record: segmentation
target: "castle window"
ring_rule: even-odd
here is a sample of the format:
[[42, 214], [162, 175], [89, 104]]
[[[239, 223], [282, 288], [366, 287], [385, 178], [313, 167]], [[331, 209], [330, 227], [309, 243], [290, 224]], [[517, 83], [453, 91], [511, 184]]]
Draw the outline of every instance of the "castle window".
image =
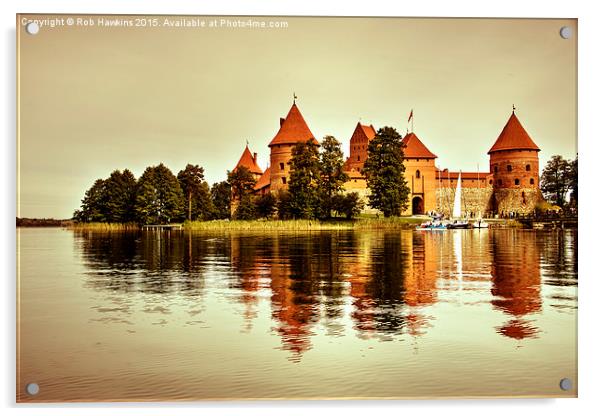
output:
[[419, 170], [416, 170], [415, 176], [418, 180], [419, 179], [421, 174]]
[[508, 172], [512, 172], [512, 166], [511, 165], [507, 165], [507, 170]]
[[520, 184], [520, 180], [519, 179], [515, 179], [514, 182], [515, 185], [519, 185]]
[[499, 179], [497, 181], [498, 186], [501, 186], [502, 185], [502, 181], [503, 180]]
[[493, 180], [489, 180], [489, 183], [490, 185], [493, 184]]
[[532, 177], [530, 180], [530, 184], [533, 185], [534, 184], [534, 180]]
[[497, 173], [498, 171], [498, 167], [496, 164], [494, 167], [494, 173]]
[[530, 164], [527, 164], [526, 167], [526, 171], [530, 171], [531, 169], [531, 168]]
[[286, 184], [286, 177], [282, 177], [282, 183], [285, 184]]
[[280, 165], [280, 170], [284, 170], [285, 166], [284, 167], [284, 163], [281, 162], [279, 165]]
[[360, 157], [358, 154], [357, 159], [357, 161], [360, 161]]

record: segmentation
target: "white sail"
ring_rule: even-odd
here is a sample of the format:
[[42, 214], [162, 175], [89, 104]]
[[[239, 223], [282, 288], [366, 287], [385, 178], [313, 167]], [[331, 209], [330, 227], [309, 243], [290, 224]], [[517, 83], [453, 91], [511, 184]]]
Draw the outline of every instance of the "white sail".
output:
[[452, 218], [460, 218], [461, 216], [461, 171], [458, 176], [458, 180], [454, 199], [454, 205], [453, 207]]

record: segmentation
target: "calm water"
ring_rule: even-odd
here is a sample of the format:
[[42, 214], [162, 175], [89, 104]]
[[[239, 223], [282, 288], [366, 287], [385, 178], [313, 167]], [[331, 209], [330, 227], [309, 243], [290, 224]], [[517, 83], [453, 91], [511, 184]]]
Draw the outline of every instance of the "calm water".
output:
[[[19, 401], [185, 400], [239, 398], [361, 398], [537, 395], [542, 396], [576, 396], [576, 389], [563, 393], [558, 387], [559, 379], [570, 376], [576, 385], [577, 231], [461, 230], [441, 232], [387, 231], [288, 233], [139, 232], [135, 233], [76, 232], [59, 229], [19, 229], [19, 355], [17, 385]], [[29, 381], [40, 384], [40, 393], [33, 400], [22, 392]]]

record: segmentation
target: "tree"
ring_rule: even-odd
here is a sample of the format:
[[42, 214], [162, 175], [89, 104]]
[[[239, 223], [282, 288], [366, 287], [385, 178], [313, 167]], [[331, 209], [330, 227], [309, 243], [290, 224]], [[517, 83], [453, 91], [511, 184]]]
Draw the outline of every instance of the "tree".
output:
[[578, 159], [577, 157], [572, 161], [570, 163], [570, 173], [569, 188], [571, 192], [570, 196], [572, 205], [575, 206], [578, 204]]
[[248, 168], [241, 166], [228, 173], [228, 181], [230, 185], [233, 199], [240, 200], [245, 196], [251, 194], [253, 191], [254, 186], [256, 182], [253, 175]]
[[291, 198], [290, 193], [286, 190], [279, 190], [276, 199], [276, 204], [277, 214], [279, 219], [284, 220], [289, 219], [293, 217], [291, 205]]
[[74, 220], [81, 222], [106, 222], [108, 210], [107, 203], [106, 181], [102, 179], [97, 179], [94, 183], [91, 188], [86, 191], [84, 197], [81, 202], [81, 209], [74, 212]]
[[214, 208], [212, 218], [217, 219], [226, 219], [230, 217], [231, 189], [230, 185], [227, 181], [224, 181], [213, 184], [210, 191], [211, 200]]
[[249, 194], [245, 194], [239, 202], [234, 215], [234, 219], [239, 220], [252, 220], [257, 218], [257, 208], [253, 196]]
[[290, 197], [290, 205], [291, 213], [294, 218], [315, 218], [317, 213], [319, 201], [318, 189], [320, 178], [318, 147], [314, 143], [311, 138], [306, 142], [302, 142], [298, 143], [292, 148], [292, 159], [288, 162], [291, 167], [290, 179], [288, 188]]
[[368, 157], [361, 172], [366, 176], [367, 185], [370, 190], [369, 201], [370, 206], [383, 212], [385, 217], [398, 216], [407, 208], [410, 190], [404, 177], [405, 167], [403, 162], [404, 156], [402, 145], [402, 139], [398, 132], [392, 127], [384, 127], [379, 129], [376, 135], [368, 144]]
[[135, 220], [134, 212], [134, 208], [136, 192], [136, 179], [131, 171], [125, 169], [123, 173], [118, 170], [113, 171], [107, 180], [105, 180], [105, 186], [107, 210], [105, 217], [106, 221], [112, 223], [127, 223]]
[[136, 198], [135, 211], [136, 217], [139, 222], [145, 224], [154, 223], [158, 224], [169, 223], [174, 220], [177, 221], [183, 219], [185, 199], [177, 177], [162, 163], [157, 166], [148, 167], [140, 178], [138, 184], [138, 190]]
[[561, 207], [565, 205], [565, 198], [571, 184], [571, 162], [566, 160], [561, 155], [554, 155], [547, 163], [541, 175], [541, 189], [546, 199]]
[[[228, 179], [231, 189], [231, 208], [235, 209], [233, 216], [236, 219], [251, 219], [254, 215], [254, 204], [251, 198], [256, 181], [253, 175], [248, 168], [241, 166], [228, 173]], [[238, 214], [239, 209], [243, 210]]]
[[276, 210], [276, 205], [277, 201], [275, 196], [271, 193], [267, 193], [258, 197], [255, 202], [257, 214], [259, 217], [268, 219], [272, 217]]
[[332, 209], [340, 215], [344, 215], [347, 219], [351, 219], [354, 217], [359, 215], [364, 207], [364, 203], [357, 192], [354, 192], [346, 194], [338, 194], [333, 197], [332, 205]]
[[208, 183], [205, 181], [203, 181], [197, 192], [193, 195], [192, 214], [192, 218], [199, 220], [209, 220], [215, 217], [215, 207], [212, 200], [211, 195], [211, 190]]
[[204, 169], [198, 165], [187, 164], [185, 168], [178, 173], [177, 178], [182, 189], [187, 199], [188, 205], [188, 220], [192, 221], [193, 198], [200, 196], [202, 190], [201, 188], [204, 182]]
[[348, 175], [343, 171], [344, 161], [340, 143], [332, 136], [325, 136], [322, 142], [319, 157], [319, 164], [320, 178], [318, 186], [319, 204], [322, 213], [321, 217], [330, 218], [333, 208], [333, 197], [338, 194], [343, 190], [344, 183], [349, 179]]

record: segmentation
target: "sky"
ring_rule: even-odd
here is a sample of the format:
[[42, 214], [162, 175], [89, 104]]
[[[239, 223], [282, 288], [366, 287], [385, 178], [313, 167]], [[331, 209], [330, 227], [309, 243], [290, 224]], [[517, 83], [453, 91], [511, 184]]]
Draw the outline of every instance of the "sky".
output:
[[[488, 151], [503, 128], [515, 105], [518, 118], [540, 149], [540, 167], [555, 153], [573, 159], [577, 152], [577, 22], [571, 19], [473, 19], [254, 17], [252, 22], [279, 23], [281, 28], [233, 27], [238, 20], [247, 21], [248, 17], [199, 17], [206, 27], [172, 27], [183, 20], [176, 16], [149, 16], [137, 21], [135, 16], [24, 16], [18, 17], [18, 217], [69, 218], [95, 179], [108, 177], [113, 170], [129, 168], [138, 178], [147, 166], [165, 163], [175, 174], [189, 163], [202, 165], [209, 184], [226, 179], [226, 172], [235, 166], [248, 140], [251, 151], [259, 153], [259, 166], [265, 168], [270, 157], [267, 145], [278, 131], [280, 117], [286, 116], [296, 93], [298, 106], [316, 139], [332, 134], [342, 143], [345, 154], [349, 154], [349, 139], [358, 121], [378, 127], [392, 126], [405, 135], [410, 110], [414, 113], [414, 132], [437, 157], [437, 167], [465, 171], [488, 170]], [[28, 35], [22, 25], [26, 19], [42, 21], [38, 35]], [[100, 17], [128, 22], [138, 26], [111, 27], [98, 25]], [[574, 29], [571, 39], [562, 39], [558, 32], [564, 25]], [[51, 28], [49, 17], [63, 21]], [[65, 24], [67, 17], [74, 18], [74, 25]], [[219, 27], [208, 27], [215, 20]]]

